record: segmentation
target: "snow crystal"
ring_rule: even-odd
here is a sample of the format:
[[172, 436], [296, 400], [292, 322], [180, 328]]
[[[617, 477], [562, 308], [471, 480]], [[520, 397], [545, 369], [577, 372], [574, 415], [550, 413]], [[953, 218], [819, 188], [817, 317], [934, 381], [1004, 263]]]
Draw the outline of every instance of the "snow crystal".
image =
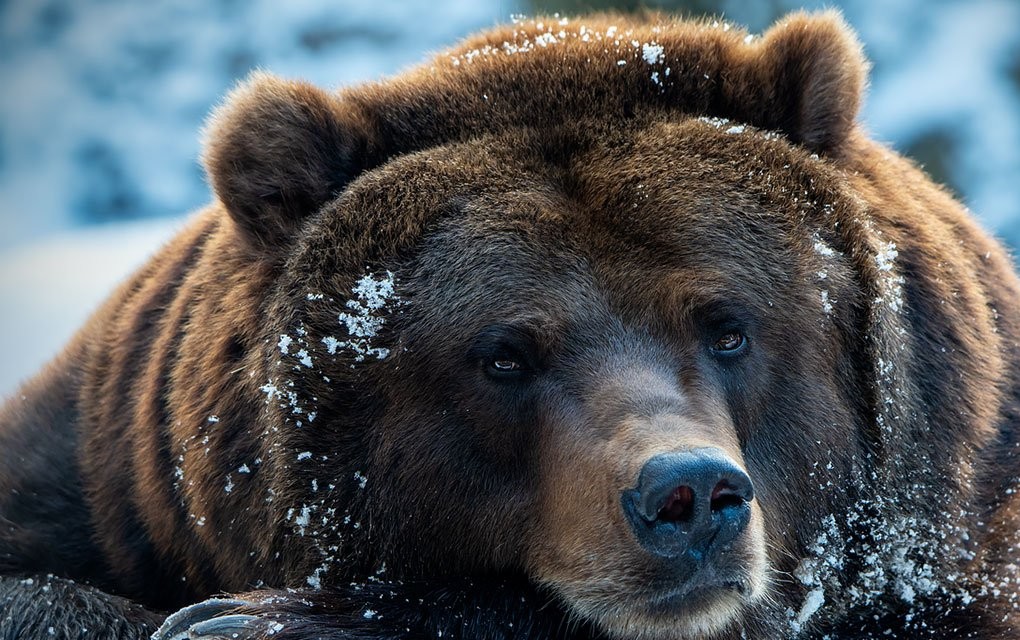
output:
[[246, 474], [250, 473], [250, 469], [247, 464], [243, 464], [238, 468], [238, 472], [241, 473]]
[[359, 471], [354, 472], [354, 478], [358, 481], [360, 489], [365, 489], [368, 480], [366, 476]]
[[665, 58], [664, 53], [664, 48], [662, 45], [653, 43], [643, 45], [642, 50], [642, 57], [647, 64], [651, 65], [664, 62]]
[[209, 423], [218, 423], [219, 421], [219, 417], [215, 415], [210, 415], [207, 419], [208, 424]]
[[831, 257], [835, 255], [835, 250], [833, 249], [816, 235], [814, 238], [814, 242], [813, 247], [815, 252], [819, 255], [825, 257]]
[[280, 350], [282, 354], [287, 355], [288, 353], [289, 347], [293, 340], [289, 335], [284, 334], [281, 335], [277, 346]]
[[546, 47], [551, 44], [555, 44], [557, 41], [555, 36], [551, 33], [543, 33], [536, 37], [535, 41], [539, 46]]
[[[312, 574], [306, 578], [306, 583], [314, 589], [322, 589], [321, 577], [328, 569], [328, 560], [314, 570]], [[320, 552], [326, 552], [320, 548]]]
[[335, 355], [337, 349], [343, 345], [338, 339], [332, 336], [327, 336], [322, 339], [322, 343], [326, 346], [327, 352], [331, 355]]
[[824, 591], [821, 587], [817, 587], [809, 592], [793, 624], [794, 632], [799, 632], [805, 623], [818, 611], [825, 601]]
[[720, 128], [725, 125], [729, 124], [730, 120], [726, 118], [716, 117], [703, 116], [698, 118], [699, 121], [710, 125], [716, 128]]
[[224, 491], [229, 494], [235, 486], [229, 473], [226, 477], [227, 481], [224, 487]]
[[734, 125], [725, 130], [725, 133], [730, 134], [742, 134], [745, 130], [745, 125]]
[[300, 461], [309, 459], [312, 457], [312, 453], [309, 451], [304, 451], [306, 452], [302, 452], [297, 455], [297, 460]]
[[355, 361], [360, 362], [367, 356], [374, 356], [378, 359], [385, 359], [389, 354], [389, 349], [370, 346], [368, 338], [376, 337], [385, 320], [373, 313], [382, 309], [389, 299], [394, 298], [394, 275], [387, 270], [386, 275], [377, 279], [370, 273], [360, 279], [351, 290], [358, 297], [347, 301], [346, 306], [350, 311], [339, 314], [339, 320], [353, 339], [346, 341], [341, 341], [329, 335], [321, 340], [331, 355], [341, 348], [346, 348], [355, 353]]
[[298, 534], [304, 536], [311, 519], [311, 515], [312, 507], [308, 505], [302, 505], [300, 512], [295, 515], [295, 509], [292, 508], [288, 510], [287, 517], [288, 519], [292, 519], [298, 530]]
[[875, 257], [878, 269], [885, 272], [891, 271], [894, 266], [894, 260], [899, 256], [896, 243], [886, 243], [879, 250]]
[[363, 613], [363, 617], [366, 619], [370, 619], [374, 618], [377, 614], [374, 610], [370, 609], [366, 609]]
[[876, 305], [885, 303], [892, 312], [899, 312], [903, 306], [902, 293], [902, 287], [905, 281], [902, 276], [894, 275], [895, 261], [899, 254], [896, 243], [889, 242], [881, 244], [875, 255], [876, 268], [883, 274], [890, 274], [880, 283], [882, 290], [882, 295], [873, 300]]
[[313, 362], [311, 358], [306, 349], [300, 349], [295, 355], [298, 359], [300, 363], [304, 365], [305, 367], [312, 368]]
[[830, 300], [829, 293], [827, 290], [821, 290], [821, 301], [823, 310], [826, 315], [831, 315], [833, 311], [833, 307], [832, 300]]

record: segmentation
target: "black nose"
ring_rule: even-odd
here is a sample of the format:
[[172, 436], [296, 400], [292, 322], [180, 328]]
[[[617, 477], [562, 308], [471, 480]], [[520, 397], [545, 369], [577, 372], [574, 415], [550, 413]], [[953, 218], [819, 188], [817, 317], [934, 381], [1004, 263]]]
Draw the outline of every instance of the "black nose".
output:
[[686, 554], [699, 563], [724, 550], [745, 528], [750, 518], [750, 502], [753, 498], [753, 488], [750, 478], [722, 450], [714, 448], [700, 448], [680, 453], [660, 454], [648, 460], [640, 471], [637, 488], [623, 492], [622, 500], [623, 509], [640, 543], [648, 550], [661, 556], [674, 557]]

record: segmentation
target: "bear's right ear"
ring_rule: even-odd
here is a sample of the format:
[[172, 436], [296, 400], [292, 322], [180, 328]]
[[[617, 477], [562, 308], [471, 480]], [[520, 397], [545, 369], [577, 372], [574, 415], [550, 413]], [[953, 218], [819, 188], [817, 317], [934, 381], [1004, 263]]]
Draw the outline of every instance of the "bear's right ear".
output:
[[265, 73], [257, 72], [230, 93], [222, 105], [215, 110], [206, 127], [203, 160], [214, 191], [234, 221], [256, 246], [267, 249], [281, 245], [293, 236], [302, 221], [339, 193], [364, 168], [368, 126], [357, 114], [343, 108], [338, 98], [307, 83], [283, 80]]

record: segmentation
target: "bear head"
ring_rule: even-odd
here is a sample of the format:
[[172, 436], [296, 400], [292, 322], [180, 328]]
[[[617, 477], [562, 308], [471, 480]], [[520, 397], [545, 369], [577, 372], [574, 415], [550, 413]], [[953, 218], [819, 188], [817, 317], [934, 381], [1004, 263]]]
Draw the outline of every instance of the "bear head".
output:
[[[251, 260], [269, 265], [277, 275], [265, 301], [265, 345], [249, 362], [264, 410], [260, 447], [282, 537], [295, 541], [292, 582], [317, 586], [363, 574], [408, 579], [449, 574], [518, 574], [544, 589], [576, 615], [619, 637], [699, 637], [729, 628], [781, 595], [781, 576], [791, 574], [822, 520], [850, 497], [823, 489], [855, 476], [862, 458], [882, 452], [875, 349], [895, 340], [896, 283], [883, 269], [880, 244], [862, 221], [863, 202], [848, 186], [844, 162], [858, 145], [854, 123], [866, 75], [860, 47], [837, 14], [792, 15], [759, 38], [718, 25], [604, 16], [584, 21], [536, 20], [490, 31], [392, 81], [332, 93], [259, 73], [235, 91], [210, 122], [205, 159], [212, 184]], [[891, 303], [876, 311], [871, 301], [885, 296]], [[807, 474], [804, 460], [823, 462]]]

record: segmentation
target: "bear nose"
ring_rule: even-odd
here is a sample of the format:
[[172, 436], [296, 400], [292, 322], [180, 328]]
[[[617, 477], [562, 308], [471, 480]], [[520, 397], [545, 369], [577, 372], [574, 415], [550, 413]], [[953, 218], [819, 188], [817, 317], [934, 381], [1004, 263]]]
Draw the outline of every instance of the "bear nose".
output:
[[687, 556], [699, 562], [709, 559], [725, 549], [745, 528], [750, 518], [750, 502], [754, 497], [752, 483], [747, 474], [721, 450], [716, 448], [701, 448], [682, 452], [656, 455], [647, 461], [641, 469], [636, 489], [624, 491], [622, 498], [623, 509], [638, 540], [646, 549], [658, 555], [669, 557]]

